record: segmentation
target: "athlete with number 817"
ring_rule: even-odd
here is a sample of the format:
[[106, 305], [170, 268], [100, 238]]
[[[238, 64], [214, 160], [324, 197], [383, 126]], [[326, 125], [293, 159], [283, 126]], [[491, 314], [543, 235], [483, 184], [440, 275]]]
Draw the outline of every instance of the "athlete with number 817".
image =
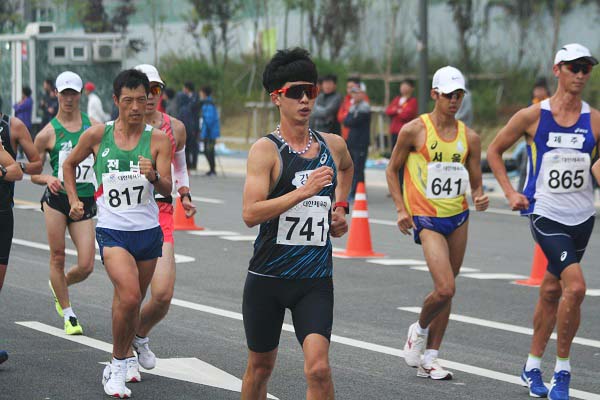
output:
[[[455, 278], [459, 272], [466, 249], [469, 211], [465, 194], [469, 185], [476, 211], [486, 211], [489, 202], [488, 197], [483, 193], [480, 160], [481, 149], [479, 136], [462, 122], [454, 118], [466, 90], [464, 77], [458, 69], [448, 66], [437, 70], [433, 77], [431, 96], [435, 103], [433, 112], [424, 115], [401, 127], [386, 173], [389, 190], [397, 209], [397, 223], [401, 232], [408, 235], [411, 228], [416, 243], [421, 244], [435, 288], [425, 299], [418, 321], [410, 326], [404, 350], [405, 361], [409, 366], [418, 368], [417, 376], [439, 380], [452, 379], [452, 373], [444, 369], [438, 361], [438, 354], [449, 318], [452, 300], [455, 290]], [[403, 193], [397, 175], [404, 168]]]

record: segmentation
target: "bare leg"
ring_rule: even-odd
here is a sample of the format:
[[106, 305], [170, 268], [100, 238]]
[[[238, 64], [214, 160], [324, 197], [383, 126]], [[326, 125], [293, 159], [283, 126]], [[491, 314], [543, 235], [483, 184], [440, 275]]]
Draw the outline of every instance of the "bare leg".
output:
[[558, 307], [557, 322], [557, 356], [560, 358], [569, 358], [570, 349], [580, 323], [580, 307], [585, 297], [586, 289], [585, 281], [583, 275], [580, 265], [576, 263], [567, 267], [561, 274], [561, 278], [563, 286], [563, 294]]
[[324, 336], [317, 334], [310, 334], [304, 340], [303, 347], [305, 362], [304, 370], [307, 381], [307, 400], [334, 400], [334, 389], [328, 356], [329, 346], [329, 342]]
[[267, 398], [267, 384], [274, 367], [277, 355], [277, 349], [272, 350], [272, 351], [264, 353], [258, 353], [249, 350], [248, 362], [246, 370], [243, 377], [241, 397], [242, 400], [263, 400]]
[[92, 219], [76, 222], [68, 225], [69, 232], [77, 250], [77, 265], [75, 265], [66, 273], [66, 282], [68, 286], [78, 283], [84, 280], [93, 272], [95, 252], [95, 244], [94, 224]]
[[546, 272], [540, 287], [539, 295], [534, 313], [533, 324], [534, 331], [531, 343], [530, 354], [540, 358], [542, 357], [557, 320], [557, 313], [559, 305], [559, 300], [562, 294], [562, 290], [560, 282], [553, 274]]

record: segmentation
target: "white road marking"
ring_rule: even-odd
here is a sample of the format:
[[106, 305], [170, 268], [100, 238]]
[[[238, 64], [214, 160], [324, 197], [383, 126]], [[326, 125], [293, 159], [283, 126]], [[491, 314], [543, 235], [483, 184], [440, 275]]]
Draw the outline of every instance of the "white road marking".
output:
[[[51, 251], [48, 245], [43, 243], [36, 242], [15, 238], [11, 241], [15, 244], [47, 251]], [[193, 257], [179, 254], [175, 254], [175, 261], [180, 264], [185, 263], [194, 262], [195, 258]], [[75, 256], [77, 256], [77, 251], [72, 249], [65, 249], [65, 254]], [[99, 254], [95, 254], [95, 259], [101, 261], [101, 258]], [[97, 243], [95, 243], [96, 250], [98, 248]]]
[[193, 199], [194, 202], [200, 202], [214, 204], [224, 204], [225, 202], [224, 200], [211, 198], [201, 197], [194, 196]]
[[586, 291], [586, 295], [595, 297], [600, 296], [600, 289], [587, 289]]
[[[447, 360], [439, 359], [442, 366], [455, 370], [496, 380], [522, 386], [522, 381], [518, 375], [513, 375]], [[403, 351], [395, 348], [335, 335], [331, 335], [331, 341], [333, 342], [347, 345], [353, 347], [398, 357], [403, 357]], [[213, 314], [241, 321], [243, 320], [243, 316], [239, 313], [199, 304], [177, 299], [173, 299], [171, 304], [199, 311]], [[571, 398], [576, 398], [584, 400], [600, 400], [600, 395], [571, 388], [570, 393]], [[292, 325], [283, 323], [282, 330], [289, 332], [295, 332]]]
[[230, 231], [208, 230], [205, 230], [201, 231], [187, 231], [186, 233], [197, 236], [232, 236], [239, 235], [239, 233], [237, 232]]
[[[459, 277], [464, 276], [461, 274], [465, 273], [478, 272], [481, 271], [478, 269], [466, 267], [461, 267]], [[429, 268], [426, 266], [417, 266], [413, 267], [410, 267], [411, 270], [423, 271], [424, 272], [429, 272]]]
[[234, 236], [220, 236], [220, 238], [225, 240], [232, 241], [255, 241], [255, 240], [257, 236], [255, 235], [236, 235]]
[[[533, 329], [494, 321], [455, 314], [450, 314], [450, 320], [462, 322], [474, 325], [523, 334], [531, 336], [533, 335]], [[600, 348], [600, 340], [595, 340], [575, 337], [573, 342], [581, 345]], [[418, 314], [422, 311], [420, 307], [399, 307], [396, 309]], [[551, 339], [556, 340], [557, 336], [553, 332]]]
[[510, 280], [525, 279], [528, 277], [522, 275], [506, 273], [469, 273], [465, 274], [460, 274], [461, 277], [477, 279], [484, 280]]
[[422, 265], [426, 265], [425, 261], [413, 259], [374, 259], [366, 261], [369, 263], [389, 266], [409, 266]]
[[370, 223], [382, 225], [393, 226], [397, 227], [397, 223], [395, 221], [378, 219], [374, 218], [370, 218], [369, 221]]
[[[210, 364], [196, 358], [177, 358], [163, 359], [157, 358], [156, 368], [150, 370], [146, 370], [140, 366], [141, 370], [146, 373], [183, 381], [190, 382], [237, 392], [241, 392], [241, 387], [242, 381], [236, 377]], [[35, 321], [26, 321], [24, 322], [16, 322], [16, 324], [41, 332], [103, 351], [105, 352], [112, 353], [112, 344], [85, 336], [73, 336], [67, 335], [60, 329]], [[268, 397], [272, 399], [278, 399], [270, 394]]]
[[28, 210], [32, 210], [40, 212], [42, 212], [39, 204], [37, 205], [19, 204], [15, 204], [14, 207], [16, 209]]

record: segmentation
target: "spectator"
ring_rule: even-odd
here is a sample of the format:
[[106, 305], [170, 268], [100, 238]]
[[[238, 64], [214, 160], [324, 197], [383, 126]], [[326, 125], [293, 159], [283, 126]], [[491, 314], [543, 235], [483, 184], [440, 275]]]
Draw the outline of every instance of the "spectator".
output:
[[196, 170], [199, 149], [198, 147], [199, 125], [199, 115], [200, 109], [199, 98], [195, 91], [193, 82], [185, 82], [182, 92], [176, 94], [176, 99], [178, 110], [178, 117], [185, 125], [187, 134], [186, 143], [186, 159], [188, 171]]
[[344, 125], [344, 121], [353, 102], [353, 98], [351, 92], [354, 87], [358, 87], [360, 83], [360, 78], [352, 77], [348, 78], [346, 86], [346, 95], [343, 100], [337, 114], [338, 123], [342, 124], [341, 129], [342, 137], [347, 140], [349, 132], [349, 128]]
[[327, 75], [322, 78], [321, 83], [322, 90], [316, 98], [311, 115], [310, 125], [313, 130], [329, 133], [340, 134], [341, 132], [341, 127], [336, 117], [342, 101], [342, 96], [336, 91], [337, 77], [334, 75]]
[[40, 105], [40, 109], [42, 112], [42, 116], [41, 127], [46, 126], [49, 121], [57, 115], [58, 109], [58, 98], [57, 100], [53, 79], [48, 78], [43, 81], [43, 92], [41, 96]]
[[99, 97], [96, 93], [94, 93], [96, 87], [93, 82], [87, 82], [84, 86], [84, 93], [88, 96], [87, 113], [89, 117], [96, 120], [100, 122], [105, 122], [111, 119], [111, 115], [104, 112], [101, 99]]
[[354, 165], [354, 173], [351, 191], [348, 198], [350, 200], [354, 199], [357, 183], [365, 180], [364, 175], [365, 165], [367, 158], [370, 141], [370, 128], [371, 116], [370, 107], [366, 93], [366, 87], [364, 83], [360, 83], [356, 86], [350, 89], [353, 101], [343, 122], [349, 130], [347, 141], [347, 146]]
[[[465, 91], [461, 105], [458, 111], [455, 116], [456, 120], [460, 120], [464, 123], [469, 127], [472, 127], [473, 119], [473, 115], [472, 96], [470, 91]], [[465, 77], [465, 85], [469, 84]]]
[[541, 77], [536, 80], [536, 81], [532, 90], [532, 99], [531, 104], [536, 104], [550, 97], [551, 95], [546, 79], [547, 78]]
[[391, 119], [389, 131], [390, 135], [391, 150], [393, 150], [398, 138], [398, 134], [403, 125], [417, 117], [418, 113], [418, 106], [417, 99], [413, 95], [415, 85], [414, 80], [406, 79], [401, 82], [399, 89], [401, 96], [396, 96], [390, 103], [385, 112]]
[[19, 102], [14, 104], [13, 108], [15, 112], [15, 117], [19, 118], [26, 126], [30, 133], [32, 130], [32, 115], [33, 101], [31, 97], [32, 92], [29, 87], [25, 86], [22, 90], [22, 98]]
[[177, 104], [175, 100], [175, 94], [174, 90], [170, 88], [166, 88], [163, 93], [165, 101], [165, 113], [175, 116], [178, 115], [177, 110]]
[[216, 140], [220, 135], [220, 124], [218, 112], [211, 96], [212, 90], [210, 86], [205, 86], [200, 89], [201, 109], [201, 121], [200, 125], [201, 133], [201, 138], [204, 144], [204, 152], [209, 165], [209, 170], [206, 174], [206, 176], [212, 176], [216, 175], [215, 162], [215, 148]]

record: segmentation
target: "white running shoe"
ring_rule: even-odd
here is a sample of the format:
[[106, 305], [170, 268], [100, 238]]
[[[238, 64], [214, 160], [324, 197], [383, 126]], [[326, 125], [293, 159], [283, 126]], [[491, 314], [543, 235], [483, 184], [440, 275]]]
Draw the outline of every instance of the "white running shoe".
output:
[[132, 344], [137, 354], [138, 358], [139, 365], [148, 370], [155, 368], [156, 364], [156, 358], [154, 353], [150, 350], [148, 345], [149, 341], [148, 337], [141, 339], [136, 336], [134, 339]]
[[125, 364], [122, 368], [111, 363], [105, 366], [103, 373], [102, 382], [104, 388], [104, 392], [109, 396], [123, 399], [123, 398], [131, 398], [131, 390], [125, 386], [125, 380], [127, 372]]
[[453, 377], [453, 373], [449, 371], [444, 369], [439, 363], [438, 359], [436, 357], [428, 364], [423, 363], [418, 367], [417, 374], [418, 377], [426, 378], [430, 378], [436, 380], [451, 380]]
[[137, 358], [135, 356], [128, 358], [126, 360], [127, 369], [126, 380], [127, 383], [134, 383], [141, 382], [142, 379], [139, 370], [139, 366]]
[[408, 336], [404, 348], [404, 359], [407, 365], [414, 368], [419, 367], [421, 363], [421, 358], [424, 353], [425, 348], [427, 340], [427, 335], [417, 335], [417, 326], [418, 322], [412, 324], [409, 328], [408, 332]]

